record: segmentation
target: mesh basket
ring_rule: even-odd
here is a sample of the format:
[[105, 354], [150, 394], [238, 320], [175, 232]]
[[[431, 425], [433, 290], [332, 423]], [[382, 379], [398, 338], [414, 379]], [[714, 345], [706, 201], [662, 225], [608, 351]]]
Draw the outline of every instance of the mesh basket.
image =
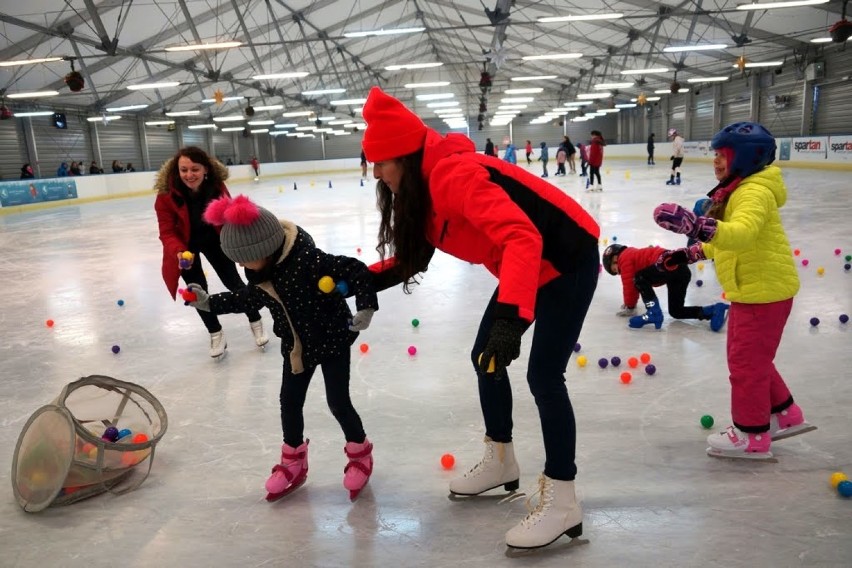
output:
[[167, 415], [161, 404], [149, 391], [138, 385], [104, 376], [92, 375], [68, 384], [53, 402], [38, 409], [26, 423], [19, 437], [12, 463], [12, 481], [14, 494], [21, 507], [28, 512], [36, 512], [52, 506], [69, 504], [106, 491], [120, 494], [136, 489], [147, 478], [153, 462], [155, 447], [167, 429]]

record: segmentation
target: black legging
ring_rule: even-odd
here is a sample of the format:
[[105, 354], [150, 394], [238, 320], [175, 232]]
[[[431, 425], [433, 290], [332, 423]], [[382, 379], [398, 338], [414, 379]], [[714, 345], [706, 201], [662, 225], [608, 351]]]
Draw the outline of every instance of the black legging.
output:
[[634, 283], [641, 296], [644, 303], [646, 304], [652, 301], [657, 302], [657, 297], [653, 289], [655, 285], [666, 285], [668, 290], [668, 304], [669, 314], [675, 319], [709, 319], [704, 313], [703, 308], [699, 306], [684, 306], [686, 293], [691, 277], [691, 272], [687, 265], [679, 265], [677, 270], [661, 272], [653, 265], [637, 272], [634, 278]]
[[600, 166], [593, 166], [589, 163], [589, 180], [590, 184], [595, 184], [594, 180], [596, 175], [599, 184], [602, 184], [600, 173]]
[[[246, 286], [238, 272], [235, 263], [228, 258], [218, 245], [197, 251], [191, 251], [196, 255], [193, 264], [189, 269], [181, 270], [181, 276], [186, 284], [195, 283], [201, 285], [204, 290], [208, 292], [208, 283], [203, 270], [199, 253], [203, 254], [224, 285], [232, 292], [242, 289]], [[216, 314], [201, 310], [196, 310], [210, 334], [221, 331], [222, 327]], [[254, 322], [261, 319], [260, 313], [256, 311], [246, 313], [250, 322]]]
[[[349, 391], [350, 375], [350, 350], [345, 353], [325, 359], [321, 364], [328, 407], [340, 425], [347, 442], [363, 443], [366, 437], [360, 417], [352, 404]], [[299, 374], [293, 374], [288, 360], [285, 357], [280, 397], [281, 422], [284, 442], [290, 446], [295, 448], [302, 444], [304, 433], [304, 420], [303, 409], [309, 385], [317, 366], [305, 366], [305, 370]]]

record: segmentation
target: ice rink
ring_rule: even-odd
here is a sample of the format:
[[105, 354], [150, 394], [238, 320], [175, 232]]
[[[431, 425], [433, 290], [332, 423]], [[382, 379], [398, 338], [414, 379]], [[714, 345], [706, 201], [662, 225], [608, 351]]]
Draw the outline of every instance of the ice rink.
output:
[[[722, 429], [730, 422], [724, 331], [712, 333], [705, 322], [666, 321], [662, 329], [629, 330], [615, 314], [622, 302], [620, 280], [603, 272], [580, 342], [590, 364], [580, 369], [572, 356], [566, 375], [578, 422], [578, 490], [585, 513], [583, 546], [569, 546], [567, 537], [526, 558], [506, 558], [503, 534], [525, 515], [525, 502], [485, 498], [460, 503], [448, 500], [448, 481], [482, 457], [483, 427], [469, 351], [483, 309], [497, 283], [486, 270], [438, 253], [419, 287], [407, 297], [399, 287], [379, 294], [381, 309], [353, 347], [351, 392], [374, 448], [375, 474], [354, 504], [343, 487], [344, 435], [326, 407], [321, 377], [315, 376], [305, 409], [306, 435], [310, 440], [310, 472], [306, 485], [274, 505], [265, 501], [264, 481], [278, 458], [281, 439], [278, 402], [282, 358], [275, 338], [264, 353], [256, 348], [244, 315], [223, 316], [229, 355], [219, 363], [208, 357], [208, 336], [195, 311], [171, 300], [160, 275], [161, 250], [151, 195], [0, 216], [2, 304], [0, 318], [0, 566], [251, 567], [434, 567], [555, 566], [609, 567], [852, 567], [852, 500], [840, 498], [827, 481], [834, 470], [852, 475], [852, 323], [842, 325], [837, 316], [852, 313], [852, 272], [843, 270], [843, 256], [852, 253], [852, 177], [849, 173], [787, 169], [789, 201], [781, 212], [798, 262], [801, 284], [776, 363], [816, 432], [772, 444], [778, 463], [741, 463], [708, 458], [700, 416], [710, 413]], [[30, 414], [56, 397], [65, 384], [88, 374], [104, 374], [143, 385], [159, 398], [169, 414], [169, 429], [158, 448], [151, 477], [135, 492], [122, 496], [103, 495], [66, 507], [27, 515], [14, 500], [9, 474], [16, 439]], [[305, 228], [323, 250], [373, 261], [378, 223], [373, 179], [361, 186], [357, 172], [229, 184], [232, 194], [247, 193], [260, 204]], [[602, 242], [682, 247], [685, 239], [656, 227], [651, 212], [660, 201], [675, 201], [689, 207], [714, 185], [711, 165], [686, 160], [681, 186], [666, 186], [669, 163], [604, 162], [602, 193], [587, 193], [577, 176], [548, 178], [590, 211], [602, 226]], [[510, 367], [515, 395], [515, 446], [521, 469], [521, 490], [531, 494], [544, 461], [538, 416], [524, 379], [529, 332], [521, 358]], [[658, 372], [652, 377], [635, 368], [632, 384], [622, 385], [616, 368], [599, 369], [598, 358], [637, 356], [649, 352]], [[687, 304], [718, 302], [721, 291], [709, 262], [694, 268]], [[439, 459], [451, 452], [457, 461], [454, 471], [442, 470]], [[211, 271], [212, 291], [225, 290]], [[366, 356], [357, 349], [362, 341], [370, 345]]]

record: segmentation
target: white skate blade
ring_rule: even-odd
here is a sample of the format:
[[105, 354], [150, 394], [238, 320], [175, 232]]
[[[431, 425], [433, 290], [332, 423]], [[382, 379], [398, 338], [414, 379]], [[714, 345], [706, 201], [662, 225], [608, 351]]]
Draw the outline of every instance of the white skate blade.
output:
[[747, 460], [771, 463], [777, 463], [778, 461], [771, 452], [761, 453], [750, 453], [736, 450], [727, 452], [723, 450], [719, 450], [711, 447], [708, 447], [706, 451], [707, 455], [715, 458], [737, 460]]
[[[542, 545], [533, 547], [516, 547], [508, 544], [504, 555], [510, 558], [516, 558], [544, 552], [543, 549], [549, 547], [563, 536], [569, 536], [570, 540], [563, 545], [548, 548], [548, 551], [555, 552], [571, 547], [585, 544], [589, 544], [589, 540], [581, 538], [582, 530], [582, 523], [576, 527], [573, 527], [557, 536], [554, 540]], [[571, 536], [572, 533], [578, 536]]]
[[[454, 501], [459, 500], [467, 500], [467, 498], [475, 497], [492, 498], [505, 498], [513, 495], [519, 490], [519, 479], [499, 484], [492, 487], [485, 489], [478, 493], [457, 493], [450, 490], [449, 499]], [[489, 495], [481, 495], [500, 487], [504, 487], [506, 493], [493, 494]]]
[[818, 428], [806, 422], [801, 424], [777, 431], [772, 437], [772, 441], [778, 441], [816, 430]]

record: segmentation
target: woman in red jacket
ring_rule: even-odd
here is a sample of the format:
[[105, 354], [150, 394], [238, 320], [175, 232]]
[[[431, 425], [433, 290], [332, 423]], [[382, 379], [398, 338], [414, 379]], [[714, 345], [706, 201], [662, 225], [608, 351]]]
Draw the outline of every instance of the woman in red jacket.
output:
[[464, 135], [452, 133], [443, 138], [400, 102], [374, 86], [362, 111], [366, 126], [362, 147], [374, 167], [381, 220], [378, 246], [383, 260], [373, 266], [377, 291], [402, 283], [407, 292], [420, 272], [425, 271], [436, 248], [471, 263], [484, 265], [498, 280], [498, 285], [486, 306], [471, 353], [485, 425], [485, 455], [477, 465], [450, 483], [451, 494], [473, 496], [501, 486], [510, 491], [519, 487], [519, 470], [512, 447], [512, 393], [506, 367], [520, 355], [521, 336], [536, 320], [526, 377], [540, 415], [546, 458], [543, 474], [539, 477], [540, 505], [506, 534], [506, 543], [515, 549], [544, 547], [565, 534], [575, 538], [582, 533], [582, 513], [574, 494], [576, 427], [563, 373], [578, 337], [597, 283], [599, 266], [598, 225], [580, 205], [555, 187], [518, 166], [477, 154], [473, 142]]
[[[591, 139], [589, 143], [588, 150], [589, 175], [588, 182], [590, 184], [589, 191], [603, 192], [600, 171], [602, 165], [604, 152], [603, 148], [606, 144], [601, 133], [594, 129], [591, 133]], [[597, 177], [597, 185], [595, 182], [595, 177]]]
[[[187, 283], [198, 283], [207, 291], [208, 285], [198, 254], [203, 254], [228, 290], [235, 291], [246, 286], [239, 274], [235, 265], [222, 251], [219, 238], [219, 230], [203, 220], [203, 213], [209, 203], [217, 198], [230, 195], [224, 183], [228, 176], [228, 169], [219, 162], [211, 159], [201, 148], [189, 146], [179, 150], [175, 156], [164, 164], [157, 175], [155, 186], [157, 193], [155, 206], [159, 227], [159, 237], [163, 244], [162, 276], [172, 297], [176, 297], [179, 277]], [[216, 315], [199, 309], [198, 313], [210, 335], [210, 356], [217, 359], [223, 357], [227, 345], [221, 325]], [[247, 314], [256, 343], [260, 348], [269, 341], [263, 330], [261, 316], [256, 310]]]

